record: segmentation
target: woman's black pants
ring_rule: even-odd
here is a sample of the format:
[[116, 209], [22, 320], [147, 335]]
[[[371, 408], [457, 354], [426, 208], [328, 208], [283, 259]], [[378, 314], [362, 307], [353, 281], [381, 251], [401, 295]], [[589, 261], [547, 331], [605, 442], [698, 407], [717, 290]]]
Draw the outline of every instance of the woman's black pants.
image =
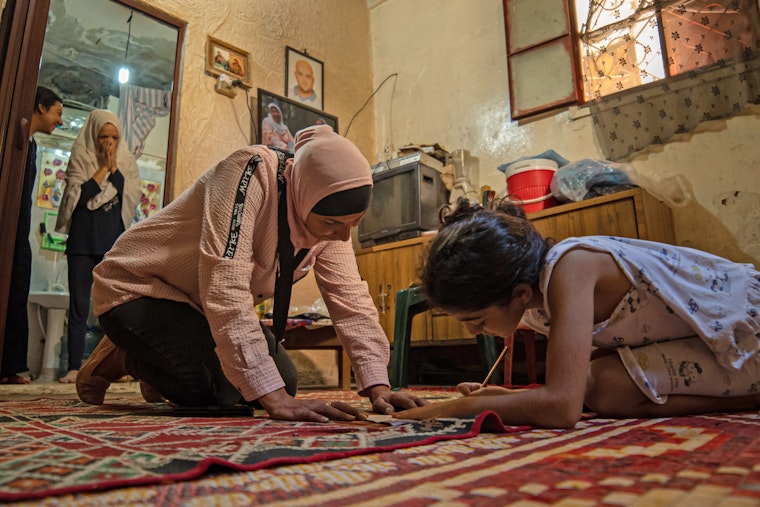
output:
[[[127, 354], [127, 372], [137, 379], [147, 382], [164, 397], [177, 405], [190, 407], [229, 406], [243, 401], [239, 392], [225, 377], [215, 350], [215, 344], [206, 317], [188, 304], [174, 301], [143, 297], [122, 304], [99, 316], [99, 322], [109, 339]], [[286, 391], [294, 396], [297, 389], [297, 371], [282, 345], [278, 344], [270, 330], [262, 325], [269, 347], [269, 352], [286, 384]]]

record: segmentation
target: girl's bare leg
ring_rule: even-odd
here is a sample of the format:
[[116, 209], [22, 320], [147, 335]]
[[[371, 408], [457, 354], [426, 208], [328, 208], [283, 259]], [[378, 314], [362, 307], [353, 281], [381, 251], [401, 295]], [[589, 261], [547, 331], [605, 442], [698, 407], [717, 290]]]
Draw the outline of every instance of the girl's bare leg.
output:
[[648, 399], [636, 385], [630, 377], [617, 354], [600, 357], [592, 361], [586, 386], [585, 404], [601, 417], [616, 418], [645, 418], [668, 417], [717, 412], [735, 412], [760, 409], [760, 394], [735, 397], [723, 397], [684, 395], [669, 395], [666, 404], [657, 404]]

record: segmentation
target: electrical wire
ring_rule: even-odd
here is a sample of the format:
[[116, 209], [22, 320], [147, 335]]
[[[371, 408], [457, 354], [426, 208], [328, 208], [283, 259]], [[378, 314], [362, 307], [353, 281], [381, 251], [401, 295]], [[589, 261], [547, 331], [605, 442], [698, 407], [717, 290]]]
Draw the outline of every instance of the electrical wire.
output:
[[131, 36], [131, 30], [134, 11], [131, 11], [129, 17], [127, 21], [128, 25], [128, 35], [126, 44], [125, 55], [125, 66], [128, 60], [128, 52]]
[[248, 89], [244, 89], [246, 97], [246, 105], [248, 109], [251, 122], [253, 137], [250, 143], [251, 145], [255, 144], [258, 140], [258, 135], [256, 126], [256, 122], [254, 118], [253, 111], [251, 107], [249, 98]]
[[398, 73], [392, 73], [386, 77], [369, 97], [357, 112], [353, 116], [349, 122], [348, 126], [344, 132], [343, 136], [346, 137], [354, 120], [364, 109], [370, 101], [379, 91], [384, 85], [391, 77], [396, 77], [396, 80], [394, 80], [394, 92], [395, 90], [395, 84], [397, 80]]
[[237, 87], [243, 89], [246, 97], [246, 105], [249, 112], [253, 136], [253, 139], [249, 140], [249, 144], [253, 145], [257, 142], [258, 138], [256, 123], [250, 103], [248, 88], [242, 85], [242, 80], [234, 80], [230, 83], [233, 87]]

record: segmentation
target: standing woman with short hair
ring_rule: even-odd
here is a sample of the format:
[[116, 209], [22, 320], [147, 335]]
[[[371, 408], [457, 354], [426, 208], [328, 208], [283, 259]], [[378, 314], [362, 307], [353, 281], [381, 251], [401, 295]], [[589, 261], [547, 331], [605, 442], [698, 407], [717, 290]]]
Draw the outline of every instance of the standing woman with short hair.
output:
[[38, 132], [52, 134], [56, 127], [63, 124], [62, 117], [62, 99], [53, 91], [44, 87], [37, 87], [34, 109], [31, 117], [28, 147], [15, 240], [10, 286], [10, 295], [6, 315], [6, 324], [2, 354], [2, 364], [0, 368], [0, 384], [28, 384], [31, 380], [18, 374], [28, 370], [27, 361], [29, 334], [27, 307], [31, 277], [32, 253], [29, 240], [33, 189], [37, 171], [36, 163], [37, 147], [33, 135]]

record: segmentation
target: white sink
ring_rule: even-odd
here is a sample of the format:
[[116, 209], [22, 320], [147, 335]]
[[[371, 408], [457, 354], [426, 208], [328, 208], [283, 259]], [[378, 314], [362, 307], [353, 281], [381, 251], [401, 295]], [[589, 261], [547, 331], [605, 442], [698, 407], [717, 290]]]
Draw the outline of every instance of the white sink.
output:
[[28, 301], [37, 304], [45, 308], [52, 309], [69, 309], [69, 292], [38, 291], [30, 291]]
[[28, 301], [39, 306], [47, 309], [47, 318], [42, 363], [39, 380], [45, 382], [53, 382], [57, 379], [56, 374], [59, 368], [61, 344], [61, 338], [64, 333], [66, 311], [69, 307], [69, 292], [43, 291], [30, 291]]

